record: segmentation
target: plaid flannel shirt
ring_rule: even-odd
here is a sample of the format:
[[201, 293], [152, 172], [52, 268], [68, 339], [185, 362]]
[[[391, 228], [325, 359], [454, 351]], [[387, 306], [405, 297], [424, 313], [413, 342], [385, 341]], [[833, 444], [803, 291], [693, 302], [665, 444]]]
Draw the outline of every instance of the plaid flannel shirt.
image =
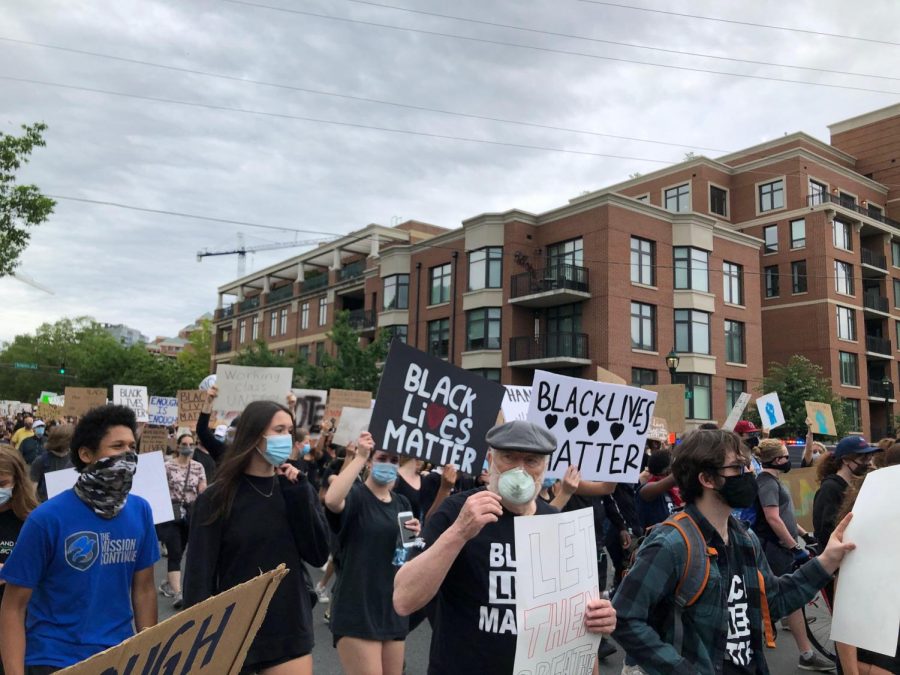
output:
[[[683, 612], [684, 647], [680, 655], [673, 646], [675, 588], [686, 563], [686, 546], [680, 533], [673, 527], [656, 527], [645, 540], [637, 555], [635, 563], [618, 588], [613, 601], [617, 614], [617, 626], [613, 637], [648, 675], [702, 675], [722, 673], [728, 627], [727, 586], [728, 565], [725, 545], [720, 535], [692, 504], [685, 509], [697, 523], [709, 546], [718, 551], [711, 563], [709, 580], [701, 597]], [[758, 675], [769, 673], [764, 654], [764, 632], [758, 571], [762, 573], [771, 618], [773, 622], [808, 603], [831, 578], [819, 561], [813, 559], [792, 574], [779, 577], [773, 575], [755, 535], [730, 516], [728, 525], [730, 541], [740, 550], [748, 598], [752, 648]]]

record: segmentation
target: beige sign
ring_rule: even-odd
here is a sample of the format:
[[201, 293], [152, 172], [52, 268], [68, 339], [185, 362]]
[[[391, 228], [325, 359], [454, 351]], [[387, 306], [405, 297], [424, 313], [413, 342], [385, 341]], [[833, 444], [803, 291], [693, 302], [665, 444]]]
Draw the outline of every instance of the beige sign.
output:
[[807, 415], [812, 425], [812, 433], [829, 436], [837, 436], [836, 429], [831, 406], [822, 402], [805, 401]]
[[668, 432], [665, 419], [654, 416], [652, 418], [650, 427], [647, 436], [648, 440], [654, 440], [662, 442], [666, 442], [668, 439]]
[[177, 394], [178, 406], [178, 418], [177, 422], [178, 426], [185, 426], [191, 429], [195, 429], [202, 408], [207, 396], [207, 391], [199, 390], [178, 390]]
[[598, 366], [597, 369], [597, 374], [596, 381], [613, 384], [628, 385], [625, 379], [608, 370]]
[[35, 407], [35, 414], [37, 418], [41, 419], [46, 423], [59, 418], [63, 416], [63, 408], [48, 404], [49, 403], [38, 403]]
[[812, 515], [814, 498], [819, 486], [816, 466], [792, 470], [788, 473], [782, 473], [779, 478], [789, 491], [792, 499], [795, 515], [799, 525], [809, 532], [813, 531]]
[[145, 426], [141, 434], [140, 441], [140, 454], [157, 451], [161, 451], [164, 455], [168, 450], [169, 439], [166, 427]]
[[681, 384], [670, 384], [668, 385], [647, 385], [642, 388], [658, 392], [654, 413], [654, 416], [666, 420], [668, 432], [679, 434], [684, 432], [685, 426], [685, 386]]
[[85, 414], [92, 408], [105, 405], [107, 400], [107, 390], [102, 388], [65, 387], [65, 404], [63, 411], [66, 416], [80, 416]]
[[324, 414], [324, 419], [332, 421], [337, 426], [341, 417], [342, 409], [346, 407], [351, 408], [365, 409], [371, 407], [372, 396], [370, 392], [366, 391], [362, 391], [338, 389], [330, 389]]
[[277, 568], [191, 607], [107, 650], [59, 672], [68, 675], [96, 675], [100, 673], [118, 674], [160, 672], [199, 675], [237, 675], [242, 668], [246, 654], [263, 620], [272, 597], [280, 582], [289, 571], [283, 564]]

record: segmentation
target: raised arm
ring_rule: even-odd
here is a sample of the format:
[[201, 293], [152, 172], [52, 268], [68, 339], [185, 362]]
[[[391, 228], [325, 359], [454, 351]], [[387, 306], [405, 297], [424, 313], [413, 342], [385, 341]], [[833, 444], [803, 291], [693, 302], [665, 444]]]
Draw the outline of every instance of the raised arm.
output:
[[324, 499], [326, 508], [333, 513], [338, 514], [343, 512], [346, 498], [357, 477], [364, 467], [374, 447], [374, 440], [369, 432], [363, 432], [358, 439], [356, 453], [352, 459], [347, 458], [341, 471], [328, 488]]

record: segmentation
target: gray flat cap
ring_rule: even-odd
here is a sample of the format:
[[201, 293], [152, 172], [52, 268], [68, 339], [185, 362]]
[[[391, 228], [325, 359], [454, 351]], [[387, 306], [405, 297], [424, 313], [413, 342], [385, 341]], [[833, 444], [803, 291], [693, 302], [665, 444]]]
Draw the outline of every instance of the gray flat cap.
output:
[[525, 452], [546, 455], [552, 454], [557, 448], [557, 441], [554, 435], [543, 427], [530, 422], [519, 420], [515, 420], [494, 427], [486, 434], [486, 441], [491, 448], [499, 450], [507, 450]]

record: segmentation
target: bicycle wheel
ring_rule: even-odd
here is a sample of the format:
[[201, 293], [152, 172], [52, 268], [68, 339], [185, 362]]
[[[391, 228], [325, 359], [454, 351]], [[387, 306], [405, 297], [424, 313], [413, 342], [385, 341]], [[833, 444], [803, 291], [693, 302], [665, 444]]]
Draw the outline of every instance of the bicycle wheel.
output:
[[831, 625], [831, 613], [830, 608], [820, 590], [813, 599], [802, 608], [807, 636], [813, 648], [826, 658], [836, 662], [837, 658], [835, 643], [830, 639]]

